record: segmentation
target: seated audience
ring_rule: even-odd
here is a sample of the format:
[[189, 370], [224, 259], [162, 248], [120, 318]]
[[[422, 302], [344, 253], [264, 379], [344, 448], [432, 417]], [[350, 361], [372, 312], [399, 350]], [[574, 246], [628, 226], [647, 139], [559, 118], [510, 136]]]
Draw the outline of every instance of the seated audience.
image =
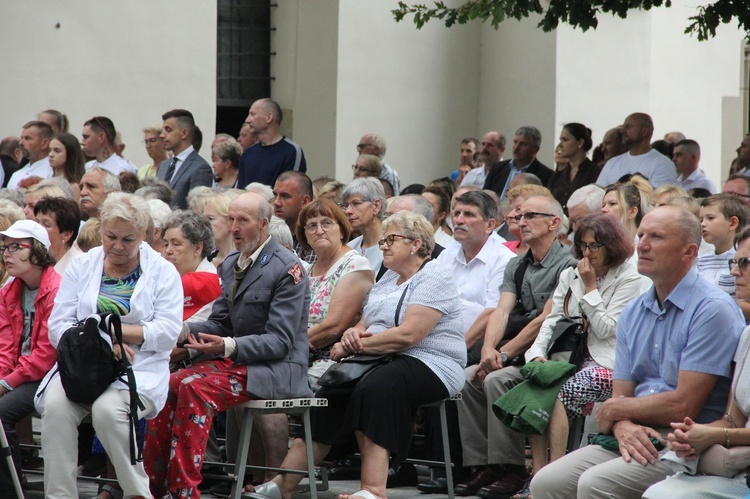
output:
[[[154, 418], [167, 399], [170, 354], [181, 329], [183, 295], [178, 273], [173, 266], [143, 242], [148, 222], [148, 209], [143, 199], [124, 193], [113, 193], [101, 205], [101, 220], [103, 245], [72, 261], [64, 275], [50, 320], [50, 342], [56, 347], [63, 333], [74, 324], [92, 314], [114, 313], [122, 317], [125, 351], [118, 354], [131, 356], [139, 395], [143, 408], [138, 410], [138, 418]], [[130, 429], [129, 420], [129, 393], [122, 381], [116, 381], [89, 407], [68, 400], [59, 378], [53, 368], [36, 405], [42, 417], [42, 447], [45, 458], [44, 481], [46, 497], [74, 497], [78, 495], [76, 483], [77, 425], [91, 412], [93, 426], [112, 462], [125, 497], [150, 497], [149, 479], [141, 462], [131, 466], [129, 450]]]
[[506, 195], [506, 200], [508, 207], [505, 220], [508, 225], [508, 232], [514, 236], [515, 240], [506, 242], [506, 246], [518, 255], [522, 255], [526, 253], [530, 247], [522, 240], [520, 227], [515, 217], [521, 214], [521, 208], [524, 202], [529, 198], [535, 196], [551, 196], [550, 191], [545, 187], [533, 185], [522, 185], [509, 190]]
[[209, 220], [212, 229], [215, 247], [209, 257], [209, 260], [217, 269], [225, 259], [234, 249], [234, 243], [229, 228], [228, 213], [231, 202], [239, 196], [238, 192], [234, 190], [229, 190], [221, 192], [213, 192], [211, 196], [206, 199], [201, 213]]
[[327, 200], [315, 200], [301, 210], [297, 227], [297, 240], [306, 250], [315, 252], [316, 260], [308, 269], [310, 294], [310, 305], [308, 319], [308, 339], [310, 343], [310, 366], [307, 373], [313, 387], [317, 388], [317, 379], [334, 363], [330, 358], [331, 347], [342, 338], [344, 331], [359, 322], [363, 305], [374, 283], [374, 274], [367, 259], [347, 246], [345, 242], [349, 239], [350, 229], [346, 216], [336, 204]]
[[383, 168], [383, 162], [378, 156], [370, 154], [360, 154], [357, 158], [354, 165], [352, 165], [353, 174], [353, 178], [374, 177], [379, 179]]
[[734, 258], [735, 250], [734, 243], [735, 237], [750, 221], [750, 213], [746, 205], [735, 196], [727, 194], [719, 194], [703, 199], [699, 212], [703, 239], [714, 246], [714, 253], [698, 257], [697, 269], [698, 274], [731, 296], [735, 297], [735, 287], [734, 278], [727, 267], [727, 262]]
[[[357, 440], [362, 457], [361, 490], [347, 497], [386, 497], [386, 482], [389, 465], [395, 469], [404, 458], [411, 438], [414, 412], [421, 405], [440, 400], [458, 392], [463, 384], [462, 367], [465, 363], [465, 345], [460, 333], [461, 323], [457, 290], [450, 277], [440, 263], [428, 262], [433, 243], [431, 224], [422, 216], [406, 212], [398, 212], [384, 221], [384, 235], [379, 244], [383, 249], [384, 263], [390, 269], [371, 291], [362, 319], [356, 326], [347, 330], [339, 343], [334, 345], [330, 355], [335, 360], [357, 353], [394, 353], [391, 361], [381, 366], [355, 386], [351, 393], [341, 394], [323, 387], [316, 395], [328, 398], [329, 406], [312, 411], [313, 458], [317, 461], [325, 457], [332, 446], [353, 433]], [[271, 481], [256, 487], [254, 497], [289, 497], [300, 480], [301, 475], [281, 474]], [[304, 469], [307, 460], [304, 440], [296, 439], [281, 468]], [[402, 307], [397, 305], [403, 296]]]
[[546, 318], [534, 343], [525, 354], [526, 362], [543, 362], [547, 360], [553, 331], [559, 320], [568, 317], [584, 317], [588, 323], [585, 359], [580, 369], [562, 385], [544, 435], [528, 435], [532, 450], [534, 475], [548, 463], [547, 452], [549, 447], [549, 461], [555, 461], [565, 454], [569, 430], [568, 419], [590, 415], [595, 402], [601, 402], [611, 397], [617, 322], [624, 307], [641, 293], [641, 277], [627, 261], [633, 250], [632, 241], [622, 225], [611, 217], [600, 214], [579, 219], [574, 238], [574, 256], [579, 259], [577, 267], [564, 270], [553, 296], [551, 313]]
[[[0, 415], [18, 476], [21, 469], [21, 455], [15, 425], [34, 411], [34, 395], [42, 379], [55, 363], [56, 353], [48, 338], [48, 322], [60, 282], [60, 277], [53, 268], [55, 260], [49, 252], [50, 241], [44, 228], [34, 221], [22, 220], [1, 232], [0, 253], [4, 267], [14, 280], [0, 291]], [[0, 467], [0, 489], [9, 494], [14, 490], [11, 471], [7, 468], [7, 462], [4, 458]]]
[[[617, 183], [606, 187], [601, 212], [606, 215], [611, 216], [620, 221], [621, 221], [634, 245], [637, 246], [638, 240], [638, 228], [646, 211], [640, 190], [634, 185], [627, 183]], [[635, 251], [628, 261], [637, 269], [638, 253]]]
[[381, 184], [376, 179], [368, 178], [355, 179], [346, 186], [342, 194], [340, 206], [344, 211], [351, 226], [352, 230], [362, 234], [348, 242], [349, 247], [354, 249], [367, 258], [374, 272], [378, 273], [383, 259], [383, 254], [380, 250], [378, 244], [383, 232], [382, 217], [386, 207], [385, 195]]
[[553, 196], [563, 207], [566, 214], [568, 213], [567, 201], [573, 192], [583, 186], [596, 183], [601, 169], [587, 158], [586, 154], [592, 146], [591, 130], [579, 123], [568, 123], [563, 128], [560, 135], [558, 148], [560, 156], [565, 162], [565, 166], [553, 173], [547, 184]]
[[[642, 496], [647, 499], [660, 499], [666, 497], [678, 499], [701, 499], [711, 497], [739, 498], [748, 496], [748, 487], [746, 482], [747, 446], [750, 441], [750, 424], [748, 418], [750, 412], [747, 387], [750, 382], [748, 364], [750, 360], [750, 327], [743, 331], [734, 358], [735, 363], [733, 383], [724, 415], [711, 423], [699, 424], [689, 417], [673, 421], [667, 439], [669, 449], [675, 453], [684, 469], [690, 469], [651, 486]], [[731, 272], [737, 283], [737, 298], [750, 301], [750, 271], [747, 267], [750, 254], [750, 228], [739, 232], [735, 258], [729, 261]]]
[[85, 172], [84, 164], [85, 160], [81, 146], [77, 138], [73, 134], [64, 133], [54, 137], [50, 142], [49, 155], [49, 162], [53, 172], [54, 177], [62, 177], [69, 183], [74, 194], [73, 198], [77, 203], [80, 195], [80, 189], [79, 185]]
[[46, 229], [50, 240], [49, 253], [56, 259], [55, 269], [60, 275], [64, 275], [65, 270], [74, 257], [80, 254], [81, 250], [74, 244], [78, 235], [81, 222], [81, 212], [76, 202], [70, 199], [58, 198], [43, 198], [35, 205], [34, 212], [36, 221]]
[[722, 415], [729, 391], [732, 358], [745, 321], [740, 310], [730, 297], [699, 277], [693, 269], [700, 240], [700, 225], [695, 216], [681, 208], [667, 206], [656, 208], [645, 216], [639, 228], [639, 253], [638, 272], [654, 281], [652, 287], [625, 307], [618, 321], [613, 376], [612, 397], [603, 403], [596, 412], [597, 425], [602, 434], [614, 436], [614, 442], [588, 445], [561, 458], [541, 469], [530, 483], [534, 499], [607, 496], [620, 498], [640, 496], [646, 488], [673, 473], [672, 469], [658, 459], [671, 423], [688, 417], [700, 423], [714, 421]]
[[451, 210], [450, 205], [451, 199], [444, 190], [434, 185], [430, 185], [424, 189], [421, 195], [429, 201], [433, 205], [434, 217], [432, 221], [434, 230], [434, 235], [435, 243], [447, 248], [453, 241], [453, 231], [448, 222]]
[[240, 158], [242, 154], [242, 147], [233, 137], [223, 142], [218, 143], [212, 146], [211, 151], [212, 168], [214, 179], [213, 187], [228, 188], [236, 188], [239, 164]]
[[101, 227], [101, 221], [97, 218], [92, 218], [85, 222], [82, 228], [80, 229], [76, 243], [82, 252], [86, 253], [94, 248], [102, 246]]
[[38, 201], [44, 198], [67, 198], [66, 194], [58, 186], [48, 185], [35, 184], [28, 188], [24, 194], [24, 205], [23, 210], [27, 220], [35, 220], [34, 212], [34, 208]]

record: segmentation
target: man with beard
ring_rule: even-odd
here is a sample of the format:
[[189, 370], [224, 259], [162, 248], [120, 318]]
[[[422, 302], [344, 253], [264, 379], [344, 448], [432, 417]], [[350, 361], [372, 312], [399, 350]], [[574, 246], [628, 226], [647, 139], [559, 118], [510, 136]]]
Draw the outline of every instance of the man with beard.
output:
[[623, 146], [627, 147], [628, 152], [612, 158], [606, 163], [596, 183], [601, 186], [606, 186], [616, 182], [624, 176], [639, 173], [650, 181], [654, 188], [669, 184], [674, 184], [677, 178], [677, 173], [673, 161], [651, 148], [650, 144], [654, 129], [653, 121], [649, 115], [644, 113], [633, 113], [626, 118], [620, 129]]
[[465, 187], [472, 184], [482, 190], [487, 176], [494, 165], [502, 161], [502, 155], [505, 150], [506, 140], [505, 136], [501, 133], [496, 131], [489, 131], [483, 136], [479, 156], [479, 160], [483, 163], [465, 174], [460, 186]]

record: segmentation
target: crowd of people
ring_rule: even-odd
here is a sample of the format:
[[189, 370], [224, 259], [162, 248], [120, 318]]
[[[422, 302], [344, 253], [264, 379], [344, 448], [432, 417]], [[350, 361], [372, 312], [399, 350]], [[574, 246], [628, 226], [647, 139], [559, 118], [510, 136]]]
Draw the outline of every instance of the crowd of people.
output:
[[[100, 499], [200, 497], [201, 492], [227, 493], [228, 480], [210, 484], [203, 463], [223, 461], [216, 433], [226, 433], [226, 460], [235, 461], [241, 402], [261, 399], [326, 398], [329, 406], [311, 410], [312, 456], [317, 461], [361, 453], [361, 488], [342, 499], [386, 498], [388, 488], [406, 484], [426, 493], [447, 493], [448, 479], [439, 471], [421, 484], [407, 463], [415, 426], [423, 427], [429, 454], [441, 447], [435, 412], [422, 407], [461, 394], [462, 401], [445, 403], [456, 495], [489, 498], [744, 497], [748, 491], [743, 472], [750, 464], [749, 398], [745, 387], [750, 315], [750, 135], [743, 140], [722, 191], [700, 170], [700, 144], [676, 131], [653, 143], [654, 124], [646, 113], [631, 113], [596, 145], [586, 125], [568, 122], [561, 131], [552, 169], [538, 161], [542, 133], [528, 124], [515, 130], [508, 160], [505, 134], [495, 131], [460, 141], [459, 167], [442, 179], [402, 186], [397, 169], [385, 162], [386, 140], [378, 133], [365, 133], [356, 145], [351, 179], [310, 178], [302, 147], [281, 134], [282, 108], [270, 98], [254, 102], [237, 138], [220, 133], [212, 140], [210, 162], [198, 155], [204, 136], [187, 109], [165, 111], [160, 124], [143, 128], [143, 143], [151, 162], [138, 168], [128, 160], [112, 119], [98, 115], [84, 122], [79, 141], [62, 112], [47, 109], [22, 127], [21, 135], [0, 140], [0, 304], [0, 416], [19, 476], [28, 453], [19, 445], [30, 442], [29, 416], [40, 414], [46, 497], [77, 497], [77, 473], [104, 475], [117, 481], [99, 488]], [[113, 357], [128, 357], [138, 386], [143, 462], [131, 460], [131, 400], [127, 383], [117, 379], [91, 406], [69, 400], [56, 365], [56, 348], [68, 329], [92, 314], [121, 315], [124, 348], [113, 347]], [[270, 468], [304, 470], [309, 452], [302, 437], [290, 441], [287, 415], [257, 416], [248, 462]], [[255, 472], [245, 486], [244, 497], [289, 499], [302, 477], [296, 473]], [[387, 359], [348, 389], [326, 385], [321, 378], [332, 366], [360, 353]], [[518, 416], [544, 420], [532, 430], [522, 431], [498, 415], [498, 407], [518, 402], [521, 388], [549, 377], [555, 378]], [[579, 362], [558, 353], [558, 332], [572, 321], [585, 327]], [[571, 419], [586, 418], [599, 434], [587, 446], [568, 452]], [[12, 470], [0, 461], [0, 489], [12, 490]], [[88, 414], [96, 437], [83, 438]], [[527, 468], [526, 440], [531, 448], [532, 466]]]

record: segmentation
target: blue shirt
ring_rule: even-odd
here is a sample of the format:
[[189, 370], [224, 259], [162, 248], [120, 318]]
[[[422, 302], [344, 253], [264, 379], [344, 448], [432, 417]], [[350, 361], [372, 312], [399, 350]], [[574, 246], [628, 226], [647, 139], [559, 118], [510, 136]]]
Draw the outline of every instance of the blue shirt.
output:
[[509, 190], [512, 181], [518, 174], [523, 173], [527, 171], [531, 164], [530, 163], [519, 169], [516, 168], [514, 160], [510, 160], [509, 167], [509, 174], [507, 178], [506, 183], [500, 196], [500, 200], [505, 200], [507, 191]]
[[283, 172], [291, 170], [306, 172], [306, 162], [301, 146], [283, 136], [280, 141], [265, 147], [259, 142], [247, 149], [241, 156], [237, 182], [237, 188], [243, 189], [252, 182], [258, 182], [273, 187], [277, 177]]
[[693, 371], [720, 376], [695, 421], [705, 423], [719, 419], [723, 413], [729, 392], [731, 376], [731, 363], [745, 322], [742, 313], [734, 300], [704, 279], [691, 269], [665, 299], [663, 311], [659, 307], [654, 286], [625, 307], [619, 319], [616, 334], [617, 340], [613, 378], [636, 383], [635, 396], [639, 397], [676, 390], [679, 371]]

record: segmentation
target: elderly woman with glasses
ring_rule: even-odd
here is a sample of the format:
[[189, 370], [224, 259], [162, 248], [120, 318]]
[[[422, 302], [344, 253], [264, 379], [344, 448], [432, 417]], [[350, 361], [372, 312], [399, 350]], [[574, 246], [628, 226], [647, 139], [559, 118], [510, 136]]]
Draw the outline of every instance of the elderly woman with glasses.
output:
[[588, 324], [587, 355], [580, 370], [562, 386], [548, 425], [545, 435], [529, 435], [532, 450], [534, 474], [547, 464], [547, 447], [552, 461], [564, 456], [568, 435], [568, 417], [577, 417], [590, 414], [595, 402], [606, 400], [611, 396], [617, 321], [624, 306], [641, 293], [642, 278], [627, 261], [633, 250], [632, 242], [623, 225], [612, 217], [601, 215], [590, 215], [579, 220], [574, 237], [574, 254], [579, 261], [577, 266], [563, 271], [552, 299], [552, 310], [546, 318], [534, 343], [525, 354], [526, 362], [546, 362], [553, 330], [558, 321], [566, 317], [586, 317]]
[[[347, 330], [330, 352], [334, 361], [353, 354], [392, 354], [391, 360], [377, 368], [348, 392], [344, 393], [324, 387], [317, 392], [318, 396], [328, 398], [330, 406], [313, 410], [313, 454], [315, 461], [324, 458], [332, 446], [355, 435], [362, 457], [361, 491], [340, 497], [370, 499], [386, 497], [386, 485], [389, 466], [396, 468], [406, 454], [411, 438], [414, 412], [419, 406], [441, 400], [459, 392], [464, 383], [463, 367], [466, 361], [466, 348], [463, 335], [457, 288], [446, 270], [437, 262], [428, 262], [434, 243], [431, 224], [421, 215], [403, 211], [390, 216], [383, 224], [384, 236], [379, 242], [388, 271], [371, 290], [362, 318], [356, 326]], [[289, 498], [302, 476], [291, 474], [281, 474], [244, 497], [265, 498]], [[281, 468], [302, 469], [306, 466], [306, 450], [304, 440], [296, 439]]]
[[[125, 353], [115, 349], [115, 355], [129, 355], [143, 407], [138, 412], [138, 418], [154, 419], [167, 400], [170, 354], [180, 332], [182, 323], [183, 293], [179, 274], [175, 267], [143, 241], [150, 221], [147, 202], [133, 195], [122, 193], [111, 193], [100, 207], [102, 246], [90, 250], [72, 261], [65, 272], [50, 319], [49, 341], [56, 347], [67, 328], [93, 314], [113, 313], [121, 316]], [[58, 374], [51, 374], [42, 385], [36, 406], [42, 417], [42, 447], [45, 458], [44, 481], [45, 497], [77, 497], [76, 472], [77, 426], [90, 412], [95, 430], [113, 464], [125, 497], [150, 497], [149, 480], [142, 463], [131, 465], [130, 456], [129, 393], [127, 384], [115, 380], [91, 406], [76, 403], [67, 398]]]
[[[20, 475], [21, 457], [14, 425], [34, 411], [34, 395], [43, 377], [55, 363], [56, 353], [48, 338], [48, 321], [60, 283], [60, 277], [54, 269], [55, 260], [49, 252], [50, 242], [47, 232], [42, 226], [32, 220], [21, 220], [0, 233], [0, 255], [9, 275], [15, 278], [0, 291], [0, 417], [7, 436], [16, 469]], [[0, 489], [11, 495], [14, 488], [11, 474], [4, 459], [0, 465]]]
[[368, 259], [373, 270], [377, 274], [383, 261], [383, 256], [377, 244], [383, 234], [382, 217], [386, 207], [385, 193], [381, 184], [377, 178], [368, 177], [355, 179], [347, 185], [342, 194], [340, 206], [344, 211], [353, 231], [358, 232], [359, 236], [349, 241], [348, 245]]
[[374, 283], [374, 274], [367, 259], [346, 245], [350, 232], [349, 224], [343, 211], [331, 201], [326, 199], [317, 199], [304, 207], [300, 213], [296, 233], [300, 245], [307, 251], [314, 251], [317, 259], [308, 269], [310, 296], [308, 327], [308, 336], [310, 344], [310, 365], [308, 377], [315, 387], [317, 380], [333, 362], [330, 358], [331, 347], [339, 340], [346, 329], [354, 325], [360, 318], [364, 302]]

